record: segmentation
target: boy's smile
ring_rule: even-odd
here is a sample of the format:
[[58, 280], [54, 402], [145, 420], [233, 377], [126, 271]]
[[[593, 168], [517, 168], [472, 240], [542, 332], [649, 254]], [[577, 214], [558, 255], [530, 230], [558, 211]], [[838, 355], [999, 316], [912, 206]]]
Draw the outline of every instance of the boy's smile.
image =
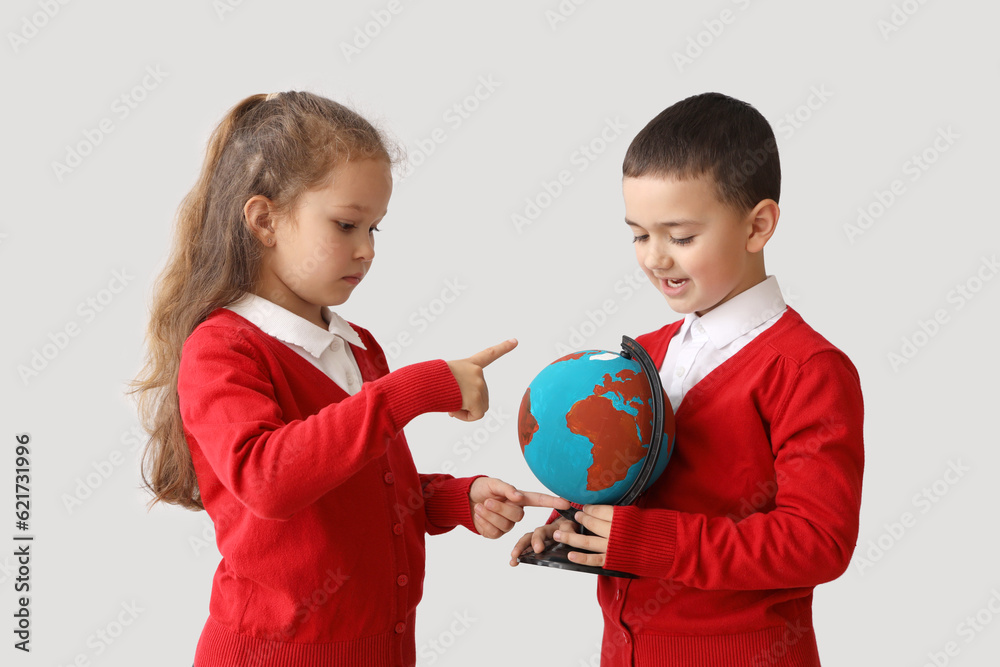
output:
[[650, 280], [666, 298], [671, 309], [678, 313], [695, 313], [701, 315], [765, 279], [762, 248], [773, 231], [778, 215], [778, 205], [772, 200], [765, 200], [743, 215], [719, 201], [714, 181], [708, 176], [681, 180], [665, 175], [622, 179], [627, 221], [634, 235], [637, 260]]

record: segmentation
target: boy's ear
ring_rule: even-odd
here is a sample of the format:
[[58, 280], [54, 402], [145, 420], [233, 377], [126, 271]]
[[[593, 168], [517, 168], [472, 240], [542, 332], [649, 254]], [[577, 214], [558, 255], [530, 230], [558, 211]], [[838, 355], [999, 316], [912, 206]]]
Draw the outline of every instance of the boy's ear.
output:
[[272, 213], [273, 206], [270, 200], [263, 195], [256, 195], [247, 200], [243, 210], [246, 223], [252, 234], [263, 243], [268, 239], [273, 238], [274, 232]]
[[750, 233], [747, 240], [746, 248], [748, 252], [755, 253], [762, 251], [767, 242], [774, 233], [780, 212], [777, 202], [771, 199], [766, 199], [759, 202], [752, 211], [747, 214], [747, 219], [750, 224]]

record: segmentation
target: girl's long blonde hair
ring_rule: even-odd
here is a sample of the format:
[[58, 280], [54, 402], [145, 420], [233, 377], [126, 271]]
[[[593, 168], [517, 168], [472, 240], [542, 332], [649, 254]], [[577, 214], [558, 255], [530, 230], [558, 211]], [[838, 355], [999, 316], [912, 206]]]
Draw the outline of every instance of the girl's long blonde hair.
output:
[[243, 211], [246, 201], [257, 194], [269, 197], [278, 212], [289, 213], [300, 194], [325, 182], [336, 166], [349, 159], [379, 158], [392, 164], [398, 159], [396, 147], [390, 149], [381, 133], [357, 113], [340, 104], [308, 92], [250, 95], [232, 108], [211, 135], [199, 178], [178, 209], [173, 244], [165, 267], [155, 283], [146, 338], [146, 361], [127, 393], [136, 394], [140, 422], [149, 435], [142, 457], [142, 483], [154, 496], [150, 504], [161, 501], [195, 510], [204, 509], [180, 415], [177, 385], [182, 346], [189, 335], [215, 309], [226, 306], [255, 288], [263, 249], [246, 224]]

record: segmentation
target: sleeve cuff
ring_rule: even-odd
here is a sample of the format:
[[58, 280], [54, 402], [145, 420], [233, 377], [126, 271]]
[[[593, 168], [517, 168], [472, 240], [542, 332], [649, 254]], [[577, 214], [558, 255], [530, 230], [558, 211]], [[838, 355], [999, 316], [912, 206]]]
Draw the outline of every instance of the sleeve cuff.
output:
[[461, 409], [462, 399], [459, 386], [446, 362], [442, 360], [434, 360], [406, 366], [379, 379], [380, 391], [391, 398], [386, 404], [394, 428], [398, 431], [418, 415], [429, 412], [448, 412]]
[[606, 568], [648, 577], [668, 578], [675, 559], [677, 531], [677, 512], [672, 510], [646, 510], [631, 506], [616, 506], [614, 514], [605, 562]]
[[425, 510], [428, 522], [440, 528], [447, 530], [459, 525], [463, 526], [474, 533], [479, 534], [474, 525], [469, 499], [469, 491], [474, 480], [484, 475], [462, 478], [445, 477], [434, 479], [424, 488]]

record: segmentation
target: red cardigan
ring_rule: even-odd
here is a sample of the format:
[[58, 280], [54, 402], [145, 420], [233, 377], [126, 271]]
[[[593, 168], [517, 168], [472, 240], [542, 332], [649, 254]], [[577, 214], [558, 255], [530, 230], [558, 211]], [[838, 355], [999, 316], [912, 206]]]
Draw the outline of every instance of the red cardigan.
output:
[[[676, 448], [664, 475], [632, 506], [615, 508], [605, 567], [641, 575], [636, 580], [599, 577], [598, 596], [605, 619], [602, 667], [629, 665], [667, 667], [816, 667], [820, 664], [811, 619], [813, 586], [839, 577], [848, 566], [858, 535], [863, 463], [863, 403], [858, 373], [848, 357], [816, 332], [791, 308], [773, 325], [690, 389], [676, 412]], [[659, 367], [681, 320], [638, 338]]]
[[213, 521], [222, 558], [214, 578], [208, 618], [198, 644], [195, 661], [197, 667], [260, 667], [365, 665], [370, 667], [415, 665], [414, 619], [424, 576], [424, 533], [442, 533], [460, 524], [474, 531], [467, 493], [473, 478], [417, 474], [402, 429], [411, 419], [425, 412], [458, 410], [462, 403], [459, 387], [444, 360], [411, 365], [388, 374], [384, 353], [367, 330], [354, 326], [368, 350], [351, 347], [365, 381], [359, 393], [351, 396], [288, 347], [231, 310], [217, 309], [191, 333], [183, 348], [178, 381], [180, 410], [204, 505]]

